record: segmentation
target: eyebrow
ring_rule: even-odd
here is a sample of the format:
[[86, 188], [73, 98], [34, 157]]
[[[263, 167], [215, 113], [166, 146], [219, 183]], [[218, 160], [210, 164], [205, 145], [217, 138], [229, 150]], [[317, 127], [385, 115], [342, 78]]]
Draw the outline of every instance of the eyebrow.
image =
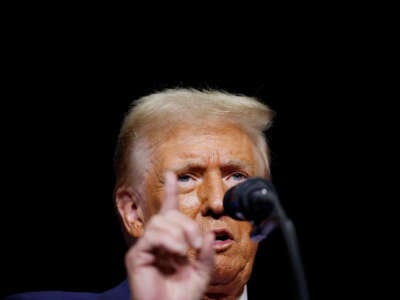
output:
[[[191, 160], [183, 161], [182, 163], [178, 163], [174, 166], [172, 166], [171, 170], [177, 172], [181, 172], [189, 170], [203, 170], [207, 168], [207, 162], [206, 162], [202, 159], [195, 159]], [[239, 159], [229, 159], [231, 160], [224, 161], [220, 164], [219, 168], [222, 170], [236, 169], [245, 171], [250, 172], [254, 171], [255, 167], [253, 164], [247, 161]]]
[[179, 163], [177, 163], [173, 166], [172, 166], [171, 170], [175, 172], [182, 172], [190, 170], [202, 170], [206, 169], [207, 165], [201, 160], [195, 160], [191, 161], [183, 161]]
[[232, 165], [233, 166], [237, 166], [245, 168], [252, 165], [252, 163], [246, 160], [238, 159], [231, 159], [226, 161], [225, 161], [221, 164], [224, 166], [228, 166]]

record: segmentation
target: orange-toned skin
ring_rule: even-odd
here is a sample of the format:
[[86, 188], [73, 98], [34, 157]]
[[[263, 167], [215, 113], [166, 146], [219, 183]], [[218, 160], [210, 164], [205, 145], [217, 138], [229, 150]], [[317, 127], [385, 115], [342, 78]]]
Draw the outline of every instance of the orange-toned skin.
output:
[[[197, 293], [204, 294], [204, 298], [234, 299], [242, 293], [244, 286], [250, 277], [257, 248], [257, 244], [250, 240], [251, 225], [247, 222], [237, 221], [225, 215], [223, 209], [223, 195], [229, 188], [252, 176], [262, 176], [262, 163], [250, 138], [241, 129], [229, 124], [222, 124], [200, 128], [187, 126], [178, 128], [159, 144], [152, 154], [151, 164], [146, 171], [144, 193], [145, 204], [130, 206], [135, 211], [127, 212], [129, 206], [119, 205], [119, 209], [129, 232], [136, 237], [142, 237], [130, 251], [127, 256], [127, 267], [134, 293], [141, 288], [140, 280], [133, 276], [143, 276], [145, 268], [163, 268], [154, 264], [155, 256], [160, 256], [161, 261], [168, 261], [169, 257], [189, 255], [190, 264], [195, 265], [199, 268], [183, 269], [175, 262], [170, 265], [176, 267], [174, 272], [186, 274], [181, 282], [181, 288], [185, 291], [181, 296], [192, 294], [198, 299]], [[231, 236], [228, 242], [214, 242], [206, 232], [218, 233], [220, 231], [228, 231]], [[171, 298], [178, 297], [179, 281], [176, 276], [172, 283], [162, 293], [171, 293]], [[200, 269], [202, 273], [199, 279], [194, 280], [196, 287], [190, 285], [187, 278]], [[176, 177], [165, 182], [164, 177], [165, 172], [172, 172]], [[137, 262], [138, 257], [146, 257], [146, 263]], [[116, 197], [123, 198], [124, 192], [119, 190]], [[202, 236], [202, 243], [197, 245], [195, 239]], [[137, 297], [143, 299], [144, 292]], [[163, 295], [163, 299], [167, 299], [169, 295]], [[162, 276], [155, 279], [162, 281]], [[185, 218], [177, 217], [177, 213]]]

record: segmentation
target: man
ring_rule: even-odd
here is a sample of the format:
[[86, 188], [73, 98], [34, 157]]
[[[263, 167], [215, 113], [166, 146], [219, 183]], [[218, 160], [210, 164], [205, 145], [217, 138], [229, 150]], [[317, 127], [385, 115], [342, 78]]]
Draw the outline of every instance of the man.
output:
[[225, 192], [231, 187], [253, 176], [269, 177], [270, 173], [266, 142], [262, 133], [271, 123], [273, 113], [268, 107], [252, 98], [213, 91], [202, 91], [182, 89], [175, 89], [156, 93], [139, 99], [124, 120], [118, 140], [115, 158], [116, 184], [115, 189], [115, 200], [127, 240], [131, 247], [126, 256], [128, 281], [113, 289], [102, 294], [53, 292], [40, 292], [17, 295], [8, 299], [207, 299], [247, 299], [246, 286], [252, 271], [257, 245], [250, 238], [251, 225], [247, 222], [233, 220], [225, 214], [222, 201]]

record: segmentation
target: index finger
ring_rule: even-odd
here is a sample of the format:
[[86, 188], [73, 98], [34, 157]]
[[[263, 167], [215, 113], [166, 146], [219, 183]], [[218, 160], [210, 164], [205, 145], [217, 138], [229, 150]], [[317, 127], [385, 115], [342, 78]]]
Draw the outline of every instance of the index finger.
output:
[[177, 181], [176, 176], [173, 172], [169, 171], [164, 174], [165, 182], [164, 197], [160, 212], [165, 212], [169, 210], [176, 209], [178, 209], [178, 204], [177, 185]]

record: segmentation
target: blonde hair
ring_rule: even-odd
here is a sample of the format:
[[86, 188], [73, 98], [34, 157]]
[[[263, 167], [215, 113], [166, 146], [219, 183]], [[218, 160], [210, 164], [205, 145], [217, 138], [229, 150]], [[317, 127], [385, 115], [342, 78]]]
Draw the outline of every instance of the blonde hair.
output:
[[253, 98], [241, 95], [236, 95], [221, 91], [211, 90], [179, 89], [169, 89], [143, 97], [134, 102], [123, 122], [118, 139], [114, 160], [114, 165], [116, 177], [116, 189], [129, 181], [139, 185], [143, 179], [146, 166], [149, 161], [149, 151], [151, 144], [169, 135], [177, 125], [188, 124], [195, 126], [212, 122], [224, 124], [234, 124], [244, 131], [252, 140], [264, 163], [264, 175], [269, 176], [269, 154], [264, 132], [271, 124], [274, 113], [268, 106]]

